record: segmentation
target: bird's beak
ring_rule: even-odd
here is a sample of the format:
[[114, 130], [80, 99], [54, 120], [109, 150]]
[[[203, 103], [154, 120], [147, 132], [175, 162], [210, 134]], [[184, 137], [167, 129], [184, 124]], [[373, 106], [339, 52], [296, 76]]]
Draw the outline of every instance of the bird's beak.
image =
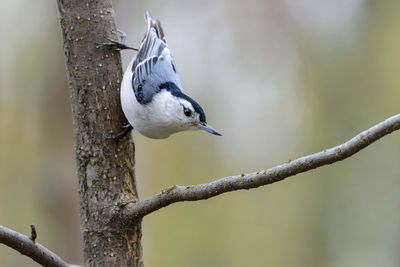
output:
[[198, 123], [197, 125], [199, 128], [208, 132], [215, 135], [222, 136], [221, 132], [220, 134], [219, 132], [209, 125], [205, 123]]

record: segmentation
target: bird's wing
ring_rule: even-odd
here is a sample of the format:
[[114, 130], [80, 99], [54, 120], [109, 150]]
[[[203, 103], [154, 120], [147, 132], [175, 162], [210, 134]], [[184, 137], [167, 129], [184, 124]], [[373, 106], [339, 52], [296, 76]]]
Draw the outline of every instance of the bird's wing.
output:
[[155, 94], [160, 91], [159, 85], [169, 82], [175, 83], [179, 89], [181, 86], [179, 76], [176, 71], [176, 67], [165, 40], [165, 37], [159, 21], [152, 18], [149, 12], [146, 12], [145, 18], [148, 25], [148, 29], [137, 54], [132, 66], [133, 75], [132, 84], [138, 102], [142, 104], [146, 104], [150, 102]]

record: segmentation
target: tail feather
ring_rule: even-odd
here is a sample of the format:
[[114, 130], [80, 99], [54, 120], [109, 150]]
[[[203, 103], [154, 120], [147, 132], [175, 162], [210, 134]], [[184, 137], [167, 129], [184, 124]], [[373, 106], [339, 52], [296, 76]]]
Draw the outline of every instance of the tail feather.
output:
[[152, 23], [153, 19], [154, 20], [149, 11], [146, 11], [145, 16], [146, 17], [144, 17], [148, 25], [148, 27], [151, 27]]
[[154, 20], [149, 11], [146, 11], [145, 15], [145, 19], [146, 21], [148, 26], [148, 30], [151, 30], [153, 27], [158, 37], [159, 38], [165, 42], [166, 42], [164, 33], [159, 20]]

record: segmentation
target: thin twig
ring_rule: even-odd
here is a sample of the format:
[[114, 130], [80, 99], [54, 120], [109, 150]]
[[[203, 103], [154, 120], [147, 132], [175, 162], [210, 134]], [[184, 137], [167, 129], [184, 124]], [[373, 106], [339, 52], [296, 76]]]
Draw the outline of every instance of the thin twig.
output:
[[37, 236], [37, 234], [36, 229], [34, 225], [30, 225], [31, 229], [31, 235], [30, 239], [31, 239], [33, 243], [35, 243]]
[[180, 186], [176, 185], [162, 191], [157, 194], [137, 203], [130, 203], [125, 206], [123, 214], [127, 220], [136, 219], [144, 216], [169, 205], [176, 202], [203, 200], [231, 191], [254, 188], [280, 181], [288, 177], [317, 168], [324, 165], [331, 164], [349, 157], [386, 135], [400, 128], [400, 113], [374, 126], [369, 129], [362, 132], [343, 144], [334, 147], [323, 151], [296, 159], [284, 164], [262, 171], [232, 176], [216, 180], [210, 183], [190, 186]]
[[36, 242], [31, 242], [35, 240], [28, 237], [17, 232], [3, 226], [0, 226], [0, 242], [16, 250], [22, 254], [27, 256], [38, 263], [43, 266], [54, 267], [71, 267], [76, 265], [70, 265], [62, 260], [61, 258], [51, 251], [43, 246]]

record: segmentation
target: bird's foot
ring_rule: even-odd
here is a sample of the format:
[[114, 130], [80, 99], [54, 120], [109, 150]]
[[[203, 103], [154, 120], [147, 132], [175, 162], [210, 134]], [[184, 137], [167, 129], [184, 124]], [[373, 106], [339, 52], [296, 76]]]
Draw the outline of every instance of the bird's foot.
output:
[[96, 41], [96, 45], [100, 45], [106, 47], [110, 49], [119, 51], [125, 49], [129, 49], [137, 51], [139, 50], [136, 48], [125, 45], [126, 35], [126, 33], [121, 30], [117, 29], [117, 30], [121, 35], [121, 41], [116, 41], [106, 37], [104, 38], [109, 41], [107, 42], [101, 43], [97, 43]]
[[109, 140], [124, 140], [132, 130], [134, 128], [129, 124], [122, 126], [123, 130], [120, 132], [114, 135], [106, 135], [105, 138]]

